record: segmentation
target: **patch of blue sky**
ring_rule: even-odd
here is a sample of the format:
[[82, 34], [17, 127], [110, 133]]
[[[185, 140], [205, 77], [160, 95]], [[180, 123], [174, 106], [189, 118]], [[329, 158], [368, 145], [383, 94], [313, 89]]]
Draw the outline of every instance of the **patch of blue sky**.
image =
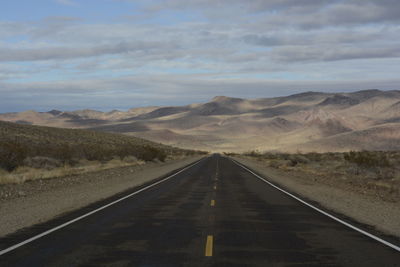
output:
[[36, 63], [24, 62], [20, 62], [16, 64], [21, 67], [21, 76], [15, 78], [11, 78], [6, 80], [7, 82], [16, 83], [39, 82], [48, 82], [61, 80], [70, 77], [72, 73], [67, 70], [63, 68], [53, 68], [50, 66], [44, 66], [40, 64]]
[[[6, 38], [5, 37], [2, 41], [9, 44], [18, 44], [22, 42], [26, 42], [30, 41], [30, 38], [28, 36], [24, 35], [16, 35]], [[10, 48], [12, 48], [11, 46]]]
[[48, 74], [50, 73], [40, 73], [38, 74], [24, 75], [21, 77], [5, 79], [6, 82], [13, 83], [17, 84], [17, 83], [36, 82], [42, 82], [57, 81], [62, 76], [60, 75], [55, 75], [54, 73]]
[[66, 17], [76, 17], [83, 18], [89, 22], [104, 22], [115, 18], [122, 14], [126, 13], [130, 10], [134, 11], [137, 7], [137, 5], [133, 3], [123, 2], [118, 2], [118, 4], [110, 0], [86, 0], [82, 1], [74, 0], [63, 1], [51, 0], [6, 0], [1, 2], [0, 15], [2, 21], [31, 21], [40, 20], [44, 18], [61, 16]]

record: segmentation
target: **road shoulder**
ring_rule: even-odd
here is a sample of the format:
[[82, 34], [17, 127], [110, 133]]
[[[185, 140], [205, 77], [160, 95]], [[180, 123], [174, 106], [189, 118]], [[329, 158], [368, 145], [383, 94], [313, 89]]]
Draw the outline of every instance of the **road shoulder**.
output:
[[12, 190], [16, 190], [21, 193], [19, 197], [0, 201], [0, 236], [4, 236], [15, 232], [21, 229], [40, 223], [45, 222], [60, 215], [86, 206], [124, 191], [141, 185], [189, 164], [203, 157], [197, 156], [184, 159], [171, 161], [163, 163], [150, 163], [143, 165], [118, 168], [48, 180], [39, 180], [13, 186]]
[[400, 237], [400, 208], [399, 210], [400, 203], [396, 202], [387, 202], [370, 196], [364, 195], [323, 184], [308, 178], [304, 177], [299, 173], [290, 173], [271, 168], [260, 162], [248, 158], [234, 157], [234, 159], [254, 170], [265, 177], [270, 181], [287, 189], [292, 192], [297, 194], [307, 199], [317, 202], [322, 206], [328, 209], [351, 218], [357, 221], [374, 227], [378, 230], [384, 233]]

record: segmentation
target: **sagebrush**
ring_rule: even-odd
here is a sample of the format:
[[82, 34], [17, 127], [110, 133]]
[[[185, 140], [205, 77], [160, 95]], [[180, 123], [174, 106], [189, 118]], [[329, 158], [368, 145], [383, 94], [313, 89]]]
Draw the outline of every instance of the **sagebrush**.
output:
[[204, 152], [180, 149], [173, 147], [152, 142], [143, 139], [117, 134], [106, 133], [77, 129], [65, 129], [39, 126], [21, 125], [13, 123], [4, 122], [0, 122], [0, 167], [10, 172], [21, 166], [30, 158], [37, 157], [44, 157], [57, 160], [66, 165], [73, 165], [83, 159], [93, 161], [107, 162], [115, 158], [123, 159], [129, 157], [133, 157], [143, 161], [152, 161], [154, 160], [165, 161], [168, 156], [187, 155], [199, 154]]

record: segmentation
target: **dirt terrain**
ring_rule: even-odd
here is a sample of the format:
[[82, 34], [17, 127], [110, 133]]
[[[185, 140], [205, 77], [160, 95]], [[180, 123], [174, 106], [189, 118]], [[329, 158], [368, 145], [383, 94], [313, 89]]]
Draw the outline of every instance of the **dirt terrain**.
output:
[[0, 221], [0, 237], [14, 232], [22, 228], [43, 222], [62, 214], [88, 205], [97, 201], [111, 196], [128, 189], [145, 183], [183, 166], [187, 165], [201, 158], [203, 156], [196, 156], [180, 160], [175, 160], [162, 163], [150, 163], [128, 167], [111, 169], [78, 175], [53, 179], [37, 180], [27, 182], [19, 184], [8, 184], [0, 185], [0, 208], [1, 212]]

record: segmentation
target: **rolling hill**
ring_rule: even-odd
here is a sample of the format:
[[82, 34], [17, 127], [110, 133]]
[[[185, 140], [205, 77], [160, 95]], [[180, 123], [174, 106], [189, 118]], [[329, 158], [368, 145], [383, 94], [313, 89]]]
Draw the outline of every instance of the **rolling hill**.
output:
[[104, 112], [89, 110], [66, 112], [57, 111], [43, 112], [28, 111], [19, 113], [0, 114], [0, 120], [20, 123], [70, 128], [89, 128], [97, 131], [122, 133], [184, 148], [217, 151], [228, 151], [239, 152], [252, 150], [269, 151], [314, 151], [318, 152], [356, 150], [400, 150], [400, 91], [365, 90], [351, 93], [333, 93], [307, 92], [283, 97], [251, 99], [245, 99], [220, 96], [213, 98], [210, 102], [183, 106], [136, 108], [125, 111]]
[[135, 137], [132, 137], [119, 134], [101, 132], [82, 129], [67, 129], [41, 126], [25, 125], [9, 122], [4, 122], [0, 121], [0, 169], [4, 169], [8, 171], [12, 171], [18, 167], [26, 165], [27, 160], [36, 160], [41, 159], [54, 162], [58, 161], [57, 165], [76, 165], [82, 160], [106, 162], [116, 158], [123, 159], [129, 157], [145, 161], [159, 160], [163, 161], [168, 157], [185, 156], [197, 153], [196, 151], [185, 150], [153, 142]]

